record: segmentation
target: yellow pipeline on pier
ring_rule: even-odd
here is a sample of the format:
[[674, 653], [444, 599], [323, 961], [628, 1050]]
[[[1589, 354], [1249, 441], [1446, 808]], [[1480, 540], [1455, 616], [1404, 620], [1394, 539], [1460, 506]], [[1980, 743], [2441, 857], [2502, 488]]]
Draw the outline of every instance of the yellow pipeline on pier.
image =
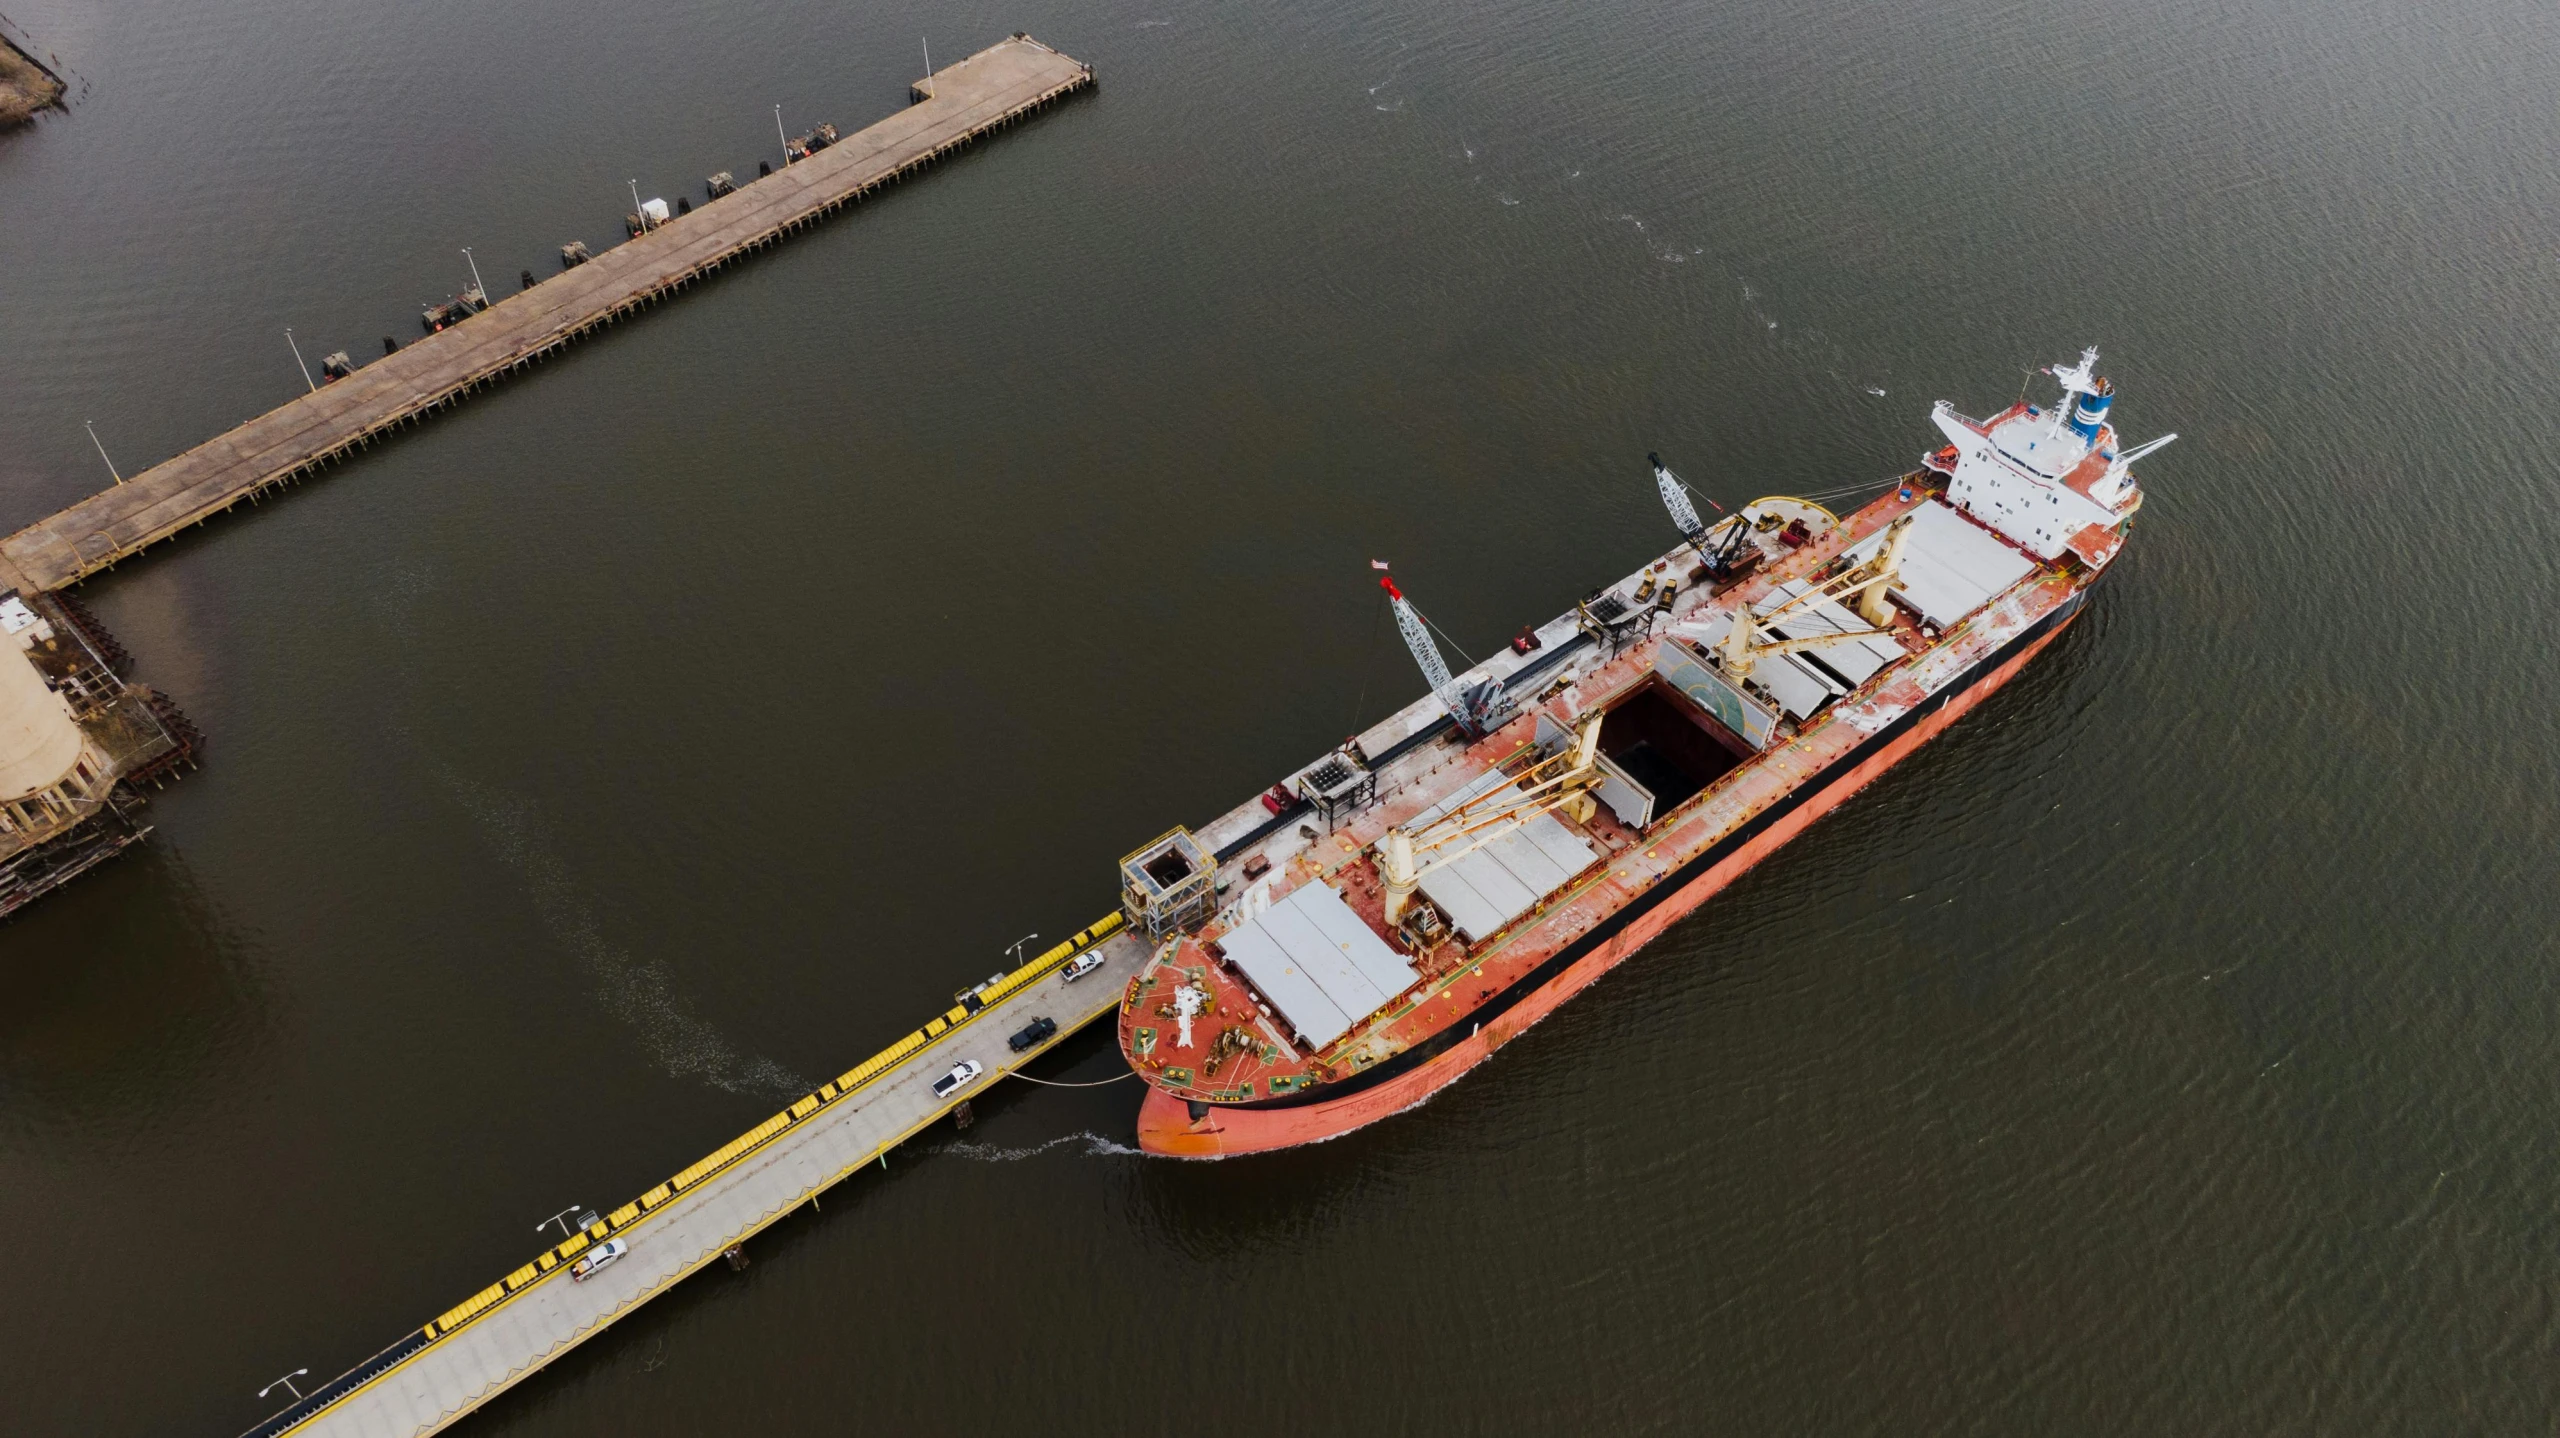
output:
[[[1025, 965], [643, 1194], [571, 1236], [250, 1431], [244, 1438], [336, 1434], [381, 1438], [437, 1432], [889, 1150], [1002, 1076], [1118, 1006], [1122, 988], [1146, 957], [1147, 948], [1115, 912]], [[617, 1237], [630, 1252], [584, 1282], [572, 1283], [560, 1272], [593, 1246]], [[932, 1092], [931, 1082], [964, 1058], [984, 1063], [987, 1076], [947, 1098]], [[1057, 1021], [1057, 1034], [1024, 1053], [1010, 1052], [1005, 1035], [1043, 1016]], [[1069, 961], [1088, 952], [1104, 957], [1103, 967], [1072, 987], [1056, 978]]]

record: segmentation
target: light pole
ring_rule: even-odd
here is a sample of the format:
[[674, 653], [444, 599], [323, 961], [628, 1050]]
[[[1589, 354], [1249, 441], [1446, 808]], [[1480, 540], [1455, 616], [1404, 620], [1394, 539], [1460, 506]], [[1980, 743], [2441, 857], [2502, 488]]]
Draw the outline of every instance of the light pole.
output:
[[925, 79], [930, 80], [934, 73], [930, 60], [929, 37], [919, 37], [923, 48], [925, 72]]
[[471, 247], [461, 247], [473, 277], [474, 287], [479, 290], [484, 307], [488, 303], [487, 293], [476, 268], [476, 261], [473, 257]]
[[1018, 969], [1021, 963], [1021, 949], [1029, 942], [1038, 938], [1038, 933], [1027, 934], [1007, 947], [1006, 951], [1012, 962], [1012, 967]]
[[786, 168], [791, 162], [789, 142], [783, 123], [780, 106], [777, 102], [774, 108], [778, 137], [782, 144], [784, 161]]
[[102, 460], [106, 463], [116, 483], [121, 485], [124, 481], [96, 436], [92, 422], [84, 420], [84, 426], [101, 456]]
[[290, 327], [286, 327], [285, 332], [299, 367], [306, 381], [307, 388], [316, 394], [316, 385], [312, 380], [305, 362], [300, 354]]
[[649, 218], [642, 206], [636, 187], [636, 178], [629, 181], [634, 207], [634, 217], [643, 234], [651, 228]]
[[308, 1375], [308, 1368], [300, 1368], [272, 1382], [259, 1390], [256, 1396], [262, 1400], [277, 1386], [284, 1386], [298, 1403], [303, 1397], [293, 1383], [294, 1378]]
[[566, 1221], [570, 1215], [577, 1214], [584, 1205], [572, 1204], [536, 1226], [538, 1235], [544, 1229], [556, 1223], [561, 1227], [564, 1243], [572, 1231]]

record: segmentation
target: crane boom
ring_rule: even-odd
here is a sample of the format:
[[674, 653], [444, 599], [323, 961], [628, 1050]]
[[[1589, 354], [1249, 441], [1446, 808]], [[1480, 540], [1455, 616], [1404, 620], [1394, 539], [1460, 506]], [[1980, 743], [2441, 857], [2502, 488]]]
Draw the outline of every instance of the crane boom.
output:
[[1459, 692], [1451, 673], [1417, 612], [1395, 583], [1391, 575], [1383, 575], [1379, 581], [1389, 598], [1402, 638], [1422, 671], [1429, 686], [1453, 715], [1460, 711]]
[[1390, 927], [1400, 924], [1422, 877], [1520, 829], [1540, 815], [1561, 810], [1579, 822], [1588, 821], [1597, 805], [1590, 795], [1604, 778], [1598, 767], [1599, 734], [1604, 712], [1596, 711], [1583, 718], [1574, 745], [1533, 764], [1505, 788], [1470, 800], [1424, 826], [1391, 828], [1374, 846], [1383, 888], [1383, 914]]
[[1890, 636], [1890, 630], [1866, 629], [1773, 640], [1753, 640], [1749, 642], [1749, 654], [1755, 658], [1808, 651], [1860, 639]]
[[1664, 466], [1657, 453], [1648, 455], [1663, 503], [1680, 532], [1694, 545], [1702, 545], [1706, 535], [1706, 529], [1691, 500], [1685, 486]]
[[1389, 597], [1401, 635], [1432, 690], [1452, 718], [1470, 736], [1480, 737], [1494, 727], [1494, 720], [1509, 707], [1500, 680], [1487, 680], [1473, 686], [1460, 686], [1430, 636], [1425, 622], [1389, 575], [1382, 575], [1379, 582]]
[[[1899, 576], [1899, 568], [1911, 526], [1907, 515], [1888, 528], [1884, 546], [1868, 560], [1809, 587], [1768, 611], [1756, 613], [1748, 599], [1735, 603], [1729, 627], [1720, 634], [1707, 632], [1711, 620], [1701, 617], [1674, 627], [1676, 632], [1683, 632], [1716, 647], [1725, 674], [1737, 679], [1749, 677], [1757, 657], [1801, 652], [1854, 640], [1891, 637], [1890, 612], [1884, 592]], [[1792, 614], [1813, 614], [1824, 602], [1853, 598], [1855, 613], [1871, 627], [1798, 637], [1761, 638], [1763, 631], [1775, 632], [1778, 621]]]
[[[1647, 454], [1663, 504], [1681, 534], [1705, 563], [1705, 574], [1719, 580], [1737, 579], [1743, 570], [1744, 555], [1751, 549], [1751, 529], [1742, 516], [1729, 514], [1712, 527], [1704, 522], [1692, 500], [1705, 497], [1696, 495], [1663, 464], [1657, 452]], [[1707, 503], [1722, 513], [1722, 507], [1708, 498]]]

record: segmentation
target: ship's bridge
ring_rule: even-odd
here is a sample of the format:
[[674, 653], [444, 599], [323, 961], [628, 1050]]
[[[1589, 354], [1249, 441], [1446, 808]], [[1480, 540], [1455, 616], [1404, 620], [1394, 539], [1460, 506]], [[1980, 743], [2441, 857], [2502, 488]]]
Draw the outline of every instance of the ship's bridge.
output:
[[[1988, 436], [1995, 451], [2018, 467], [2047, 480], [2060, 480], [2092, 455], [2095, 445], [2033, 404], [2013, 410], [1990, 425]], [[2112, 453], [2102, 453], [2102, 458], [2112, 458]], [[2112, 430], [2103, 433], [2112, 441]]]
[[2120, 543], [2123, 524], [2140, 505], [2140, 493], [2131, 471], [2133, 461], [2177, 438], [2173, 434], [2124, 451], [2109, 417], [2116, 393], [2112, 382], [2095, 374], [2096, 350], [2088, 349], [2075, 366], [2055, 366], [2048, 371], [2063, 388], [2061, 402], [2048, 412], [2022, 402], [1987, 422], [1967, 419], [1942, 400], [1931, 417], [1952, 444], [1928, 463], [1950, 477], [1946, 495], [1952, 504], [2048, 563], [2070, 554], [2094, 570], [2112, 558]]

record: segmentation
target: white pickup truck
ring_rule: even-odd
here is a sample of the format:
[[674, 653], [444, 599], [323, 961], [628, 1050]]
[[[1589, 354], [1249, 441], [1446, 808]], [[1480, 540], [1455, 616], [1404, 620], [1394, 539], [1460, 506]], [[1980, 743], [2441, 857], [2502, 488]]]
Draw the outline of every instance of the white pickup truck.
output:
[[980, 1076], [984, 1071], [983, 1065], [976, 1060], [962, 1060], [934, 1083], [933, 1090], [937, 1098], [947, 1098]]

